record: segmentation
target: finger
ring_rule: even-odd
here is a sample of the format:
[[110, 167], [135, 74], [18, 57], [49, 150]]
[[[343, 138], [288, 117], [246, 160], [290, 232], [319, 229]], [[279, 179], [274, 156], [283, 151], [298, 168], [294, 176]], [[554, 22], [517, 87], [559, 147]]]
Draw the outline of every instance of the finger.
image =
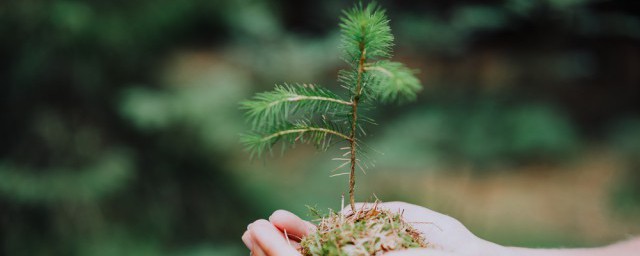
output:
[[301, 238], [315, 231], [316, 226], [308, 222], [301, 219], [293, 213], [283, 210], [277, 210], [269, 217], [269, 221], [276, 227], [284, 233], [286, 230], [288, 236], [292, 238], [299, 242]]
[[254, 248], [259, 247], [266, 255], [271, 256], [293, 256], [300, 255], [285, 239], [280, 231], [273, 225], [269, 222], [265, 220], [258, 220], [250, 225], [249, 229], [251, 233]]
[[269, 256], [258, 246], [257, 246], [252, 250], [251, 251], [251, 256]]
[[245, 231], [241, 238], [246, 247], [250, 250], [252, 250], [252, 240], [250, 232], [248, 231], [249, 230]]
[[249, 240], [252, 246], [250, 254], [250, 256], [267, 256], [267, 254], [259, 247], [255, 241], [254, 235], [253, 234], [249, 228], [250, 228], [253, 223], [252, 223], [247, 227], [247, 231], [249, 234]]
[[458, 256], [458, 254], [442, 251], [431, 249], [409, 249], [407, 250], [395, 251], [384, 254], [384, 256], [426, 256], [424, 255], [433, 256]]

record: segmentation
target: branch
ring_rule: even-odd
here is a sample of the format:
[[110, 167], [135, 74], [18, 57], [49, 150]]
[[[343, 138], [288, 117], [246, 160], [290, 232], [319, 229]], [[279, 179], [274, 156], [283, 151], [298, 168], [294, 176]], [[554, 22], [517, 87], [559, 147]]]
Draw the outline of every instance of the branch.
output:
[[296, 102], [308, 100], [325, 101], [341, 104], [349, 106], [352, 105], [352, 102], [349, 102], [338, 99], [326, 97], [316, 96], [294, 95], [291, 96], [291, 97], [271, 102], [267, 107], [272, 107], [278, 104], [280, 104], [286, 102]]
[[250, 152], [252, 157], [255, 155], [261, 156], [265, 150], [271, 150], [272, 146], [282, 139], [287, 144], [294, 144], [298, 142], [313, 144], [322, 149], [326, 150], [331, 144], [332, 135], [350, 142], [351, 138], [343, 132], [339, 126], [325, 120], [319, 124], [313, 124], [309, 121], [301, 120], [294, 124], [289, 123], [265, 132], [247, 134], [243, 135], [241, 139], [243, 143]]
[[287, 121], [288, 116], [301, 112], [305, 114], [334, 112], [338, 113], [345, 112], [352, 103], [341, 99], [334, 93], [326, 89], [313, 85], [304, 84], [300, 85], [276, 85], [275, 90], [267, 92], [259, 93], [250, 101], [241, 102], [241, 108], [247, 110], [247, 116], [252, 122], [254, 128], [263, 128], [267, 130], [277, 127]]
[[368, 71], [374, 76], [370, 85], [371, 92], [373, 96], [383, 102], [402, 101], [415, 99], [417, 93], [422, 87], [419, 80], [414, 75], [415, 71], [409, 69], [402, 64], [397, 62], [385, 61], [380, 61], [372, 64], [368, 64], [364, 69]]
[[308, 128], [292, 129], [282, 131], [271, 134], [262, 138], [261, 141], [268, 141], [274, 138], [283, 136], [284, 135], [295, 133], [299, 133], [302, 134], [306, 132], [320, 132], [335, 135], [344, 139], [347, 140], [351, 141], [352, 139], [348, 136], [342, 133], [328, 129], [325, 128], [309, 127]]

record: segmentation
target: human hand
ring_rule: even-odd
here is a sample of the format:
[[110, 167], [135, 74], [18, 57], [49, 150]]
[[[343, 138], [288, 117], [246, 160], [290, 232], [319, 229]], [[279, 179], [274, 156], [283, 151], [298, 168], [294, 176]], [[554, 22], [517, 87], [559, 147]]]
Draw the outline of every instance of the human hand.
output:
[[[425, 236], [430, 248], [424, 249], [412, 249], [387, 253], [386, 256], [416, 256], [420, 255], [439, 256], [513, 255], [526, 256], [593, 256], [616, 255], [635, 255], [640, 248], [640, 238], [638, 238], [608, 246], [598, 248], [582, 249], [534, 249], [511, 247], [505, 247], [480, 239], [473, 234], [457, 220], [449, 216], [438, 213], [423, 207], [401, 202], [378, 203], [377, 207], [395, 212], [402, 212], [405, 220]], [[300, 256], [297, 250], [300, 246], [299, 242], [301, 238], [316, 230], [314, 225], [301, 219], [290, 212], [280, 210], [273, 213], [268, 221], [264, 220], [258, 220], [249, 225], [247, 230], [242, 237], [243, 242], [251, 251], [251, 255], [262, 256]], [[345, 214], [350, 213], [350, 208], [346, 208], [341, 211]], [[359, 203], [356, 208], [361, 208], [366, 205]]]
[[[406, 221], [423, 234], [430, 246], [430, 249], [414, 249], [389, 253], [385, 255], [405, 256], [418, 255], [445, 256], [466, 256], [485, 255], [498, 245], [483, 240], [475, 236], [458, 221], [452, 217], [435, 212], [423, 207], [401, 202], [379, 203], [377, 207], [395, 212], [403, 212], [403, 216]], [[298, 256], [299, 240], [310, 233], [315, 231], [315, 225], [301, 219], [292, 213], [282, 210], [278, 210], [272, 214], [268, 221], [264, 220], [258, 220], [249, 225], [247, 230], [242, 237], [243, 242], [251, 251], [253, 255], [264, 256]], [[364, 203], [358, 203], [356, 208], [367, 207]], [[351, 210], [346, 207], [342, 212], [346, 214]]]
[[[404, 220], [410, 224], [426, 238], [429, 248], [425, 249], [414, 249], [391, 252], [384, 255], [403, 256], [421, 255], [440, 256], [464, 256], [487, 255], [497, 250], [500, 246], [479, 238], [473, 234], [461, 223], [457, 220], [451, 217], [420, 206], [401, 202], [378, 203], [377, 208], [386, 209], [395, 212], [402, 212]], [[362, 208], [366, 204], [357, 203], [356, 209]], [[351, 212], [350, 208], [346, 208], [342, 211], [346, 213]], [[371, 207], [373, 204], [367, 204]]]

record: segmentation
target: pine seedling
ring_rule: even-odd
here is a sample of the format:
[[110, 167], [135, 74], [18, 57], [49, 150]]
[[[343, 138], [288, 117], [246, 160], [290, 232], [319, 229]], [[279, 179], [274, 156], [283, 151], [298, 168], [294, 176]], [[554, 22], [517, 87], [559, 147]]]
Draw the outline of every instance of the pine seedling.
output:
[[361, 114], [363, 107], [381, 104], [414, 100], [421, 86], [413, 71], [401, 63], [390, 61], [394, 37], [391, 33], [389, 22], [384, 10], [372, 3], [365, 6], [358, 4], [350, 10], [344, 11], [340, 21], [342, 58], [347, 64], [347, 68], [339, 71], [338, 76], [339, 83], [345, 90], [344, 97], [315, 84], [290, 84], [276, 85], [273, 91], [258, 93], [250, 100], [241, 103], [241, 108], [245, 110], [253, 131], [242, 136], [242, 141], [251, 153], [252, 157], [259, 157], [272, 150], [275, 143], [283, 141], [284, 145], [298, 143], [312, 143], [323, 151], [335, 144], [344, 143], [342, 149], [346, 151], [342, 157], [336, 159], [343, 161], [337, 169], [346, 169], [344, 173], [349, 173], [349, 200], [352, 211], [356, 213], [354, 193], [356, 169], [363, 168], [362, 157], [364, 149], [361, 137], [365, 135], [363, 124], [374, 122]]

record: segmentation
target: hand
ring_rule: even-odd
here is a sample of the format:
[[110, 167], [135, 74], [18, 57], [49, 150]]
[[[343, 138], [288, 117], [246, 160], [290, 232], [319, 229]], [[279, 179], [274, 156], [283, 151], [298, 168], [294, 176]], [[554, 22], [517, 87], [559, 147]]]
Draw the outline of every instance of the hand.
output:
[[257, 220], [249, 225], [246, 232], [242, 235], [242, 240], [251, 251], [251, 255], [260, 256], [299, 256], [297, 249], [300, 247], [299, 242], [301, 238], [312, 232], [315, 232], [316, 226], [301, 219], [295, 215], [287, 211], [282, 210], [278, 210], [269, 217], [269, 221], [265, 220]]
[[[378, 204], [379, 208], [386, 209], [395, 212], [403, 212], [404, 221], [406, 221], [424, 235], [428, 243], [430, 248], [426, 249], [413, 249], [388, 253], [384, 255], [405, 256], [415, 255], [446, 256], [464, 256], [487, 255], [499, 248], [499, 246], [479, 238], [473, 234], [461, 223], [457, 220], [449, 216], [441, 214], [423, 207], [402, 202], [390, 202], [386, 203]], [[351, 212], [350, 208], [346, 207], [342, 212]], [[357, 209], [364, 207], [362, 203], [356, 205]], [[366, 205], [372, 206], [371, 203]]]
[[[421, 255], [436, 256], [473, 256], [477, 255], [510, 256], [599, 256], [612, 255], [627, 256], [636, 255], [640, 248], [640, 237], [608, 246], [597, 248], [555, 249], [535, 249], [511, 247], [506, 247], [486, 241], [477, 237], [473, 234], [457, 220], [449, 216], [432, 211], [426, 208], [401, 202], [391, 202], [377, 205], [378, 207], [387, 209], [393, 212], [403, 211], [403, 216], [406, 221], [424, 235], [431, 248], [423, 249], [413, 249], [401, 251], [396, 251], [385, 254], [385, 256], [417, 256]], [[361, 208], [363, 204], [358, 204], [356, 208]]]
[[[431, 247], [425, 251], [418, 249], [390, 253], [386, 255], [423, 255], [427, 253], [434, 256], [475, 255], [481, 255], [490, 247], [495, 245], [478, 238], [469, 231], [458, 221], [448, 216], [414, 205], [400, 202], [380, 203], [378, 207], [396, 212], [402, 211], [405, 219], [426, 237]], [[314, 225], [301, 219], [292, 213], [282, 210], [273, 213], [268, 221], [264, 220], [258, 220], [249, 225], [247, 230], [242, 237], [243, 242], [251, 250], [252, 255], [285, 256], [301, 255], [297, 252], [300, 239], [310, 233], [315, 231]], [[361, 208], [364, 204], [358, 203], [356, 208]], [[345, 208], [343, 212], [348, 212], [350, 208]]]

